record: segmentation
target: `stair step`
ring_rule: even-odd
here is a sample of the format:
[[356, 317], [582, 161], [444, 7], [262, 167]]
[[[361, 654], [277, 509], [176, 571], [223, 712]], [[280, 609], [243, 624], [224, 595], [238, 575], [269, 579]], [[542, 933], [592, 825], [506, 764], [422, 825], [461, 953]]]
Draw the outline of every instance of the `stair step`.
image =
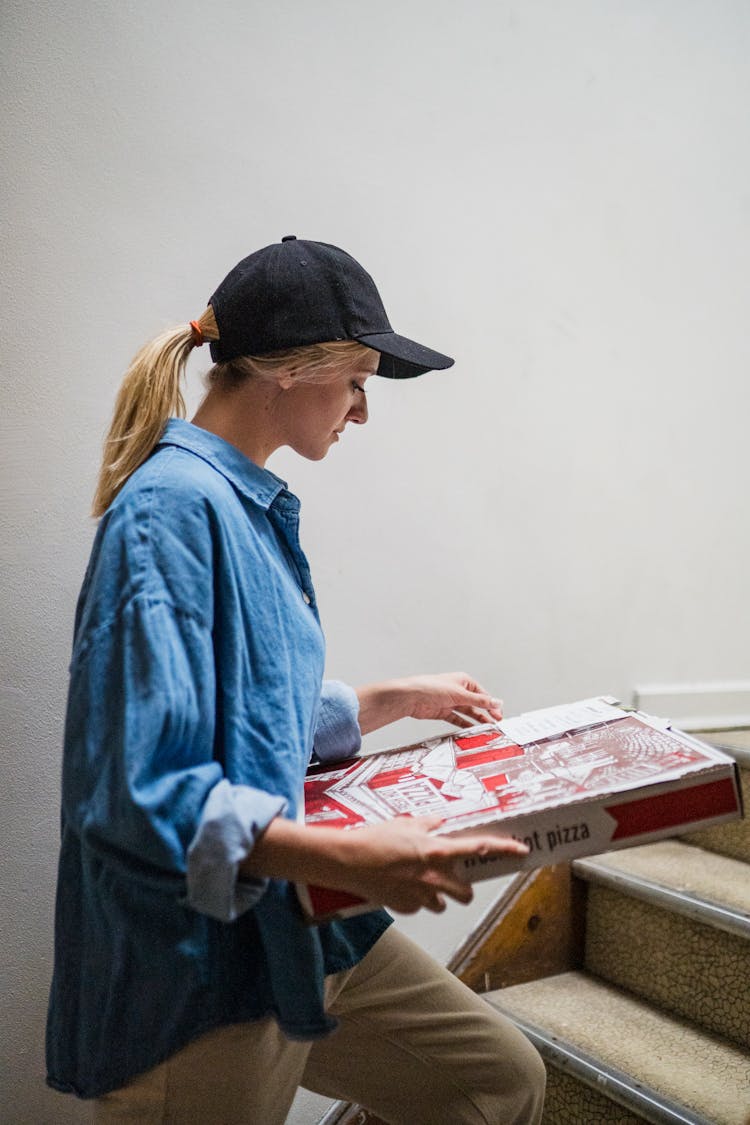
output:
[[745, 812], [744, 818], [709, 828], [702, 829], [684, 836], [684, 840], [723, 855], [745, 862], [750, 864], [750, 731], [738, 731], [734, 732], [721, 732], [721, 736], [701, 735], [702, 740], [709, 742], [734, 757], [738, 764], [740, 785]]
[[693, 732], [701, 741], [707, 742], [735, 756], [740, 764], [746, 768], [750, 768], [750, 728], [737, 728], [732, 729], [713, 731], [706, 730]]
[[750, 940], [750, 869], [741, 861], [703, 850], [679, 840], [667, 840], [575, 861], [573, 867], [575, 874], [586, 881], [622, 891], [634, 897]]
[[682, 1123], [692, 1125], [747, 1125], [750, 1108], [750, 1058], [746, 1051], [683, 1020], [651, 1008], [645, 1001], [586, 973], [571, 972], [484, 994], [490, 1003], [514, 1020], [536, 1045], [549, 1065], [550, 1085], [544, 1119], [548, 1125], [577, 1125], [581, 1123], [646, 1121], [659, 1125]]
[[[742, 910], [748, 885], [748, 868], [744, 864], [675, 842], [632, 849], [634, 855], [616, 860], [611, 855], [577, 863], [574, 871], [587, 879], [588, 887], [584, 965], [589, 971], [742, 1046], [750, 1047], [750, 931]], [[713, 901], [680, 888], [687, 881], [705, 891], [713, 880]], [[737, 878], [737, 888], [731, 889], [731, 877]]]

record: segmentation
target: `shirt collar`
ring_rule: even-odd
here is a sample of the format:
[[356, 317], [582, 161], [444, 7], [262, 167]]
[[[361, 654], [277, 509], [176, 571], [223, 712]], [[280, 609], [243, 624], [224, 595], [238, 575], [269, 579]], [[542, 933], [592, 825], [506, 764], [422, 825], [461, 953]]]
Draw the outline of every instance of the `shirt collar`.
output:
[[268, 470], [255, 464], [234, 446], [215, 434], [181, 419], [172, 418], [168, 422], [158, 446], [176, 446], [192, 453], [204, 460], [225, 477], [236, 489], [258, 505], [267, 510], [280, 494], [287, 491], [287, 483]]

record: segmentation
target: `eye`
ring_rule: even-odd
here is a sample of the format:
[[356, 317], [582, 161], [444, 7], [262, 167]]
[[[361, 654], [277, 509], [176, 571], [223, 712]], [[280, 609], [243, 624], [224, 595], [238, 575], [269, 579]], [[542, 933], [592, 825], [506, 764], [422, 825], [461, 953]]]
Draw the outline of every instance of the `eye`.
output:
[[362, 394], [366, 394], [366, 390], [364, 386], [355, 381], [352, 381], [352, 389], [361, 392]]

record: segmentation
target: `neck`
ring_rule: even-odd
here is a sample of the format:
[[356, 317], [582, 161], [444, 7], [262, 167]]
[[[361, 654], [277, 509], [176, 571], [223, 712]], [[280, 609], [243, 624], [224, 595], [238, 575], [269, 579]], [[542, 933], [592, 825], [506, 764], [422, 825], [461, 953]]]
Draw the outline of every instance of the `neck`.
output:
[[236, 387], [227, 390], [214, 385], [209, 389], [192, 420], [193, 424], [215, 434], [234, 446], [257, 465], [263, 468], [272, 453], [283, 444], [276, 415], [275, 405], [280, 392], [278, 386], [260, 379], [249, 378]]

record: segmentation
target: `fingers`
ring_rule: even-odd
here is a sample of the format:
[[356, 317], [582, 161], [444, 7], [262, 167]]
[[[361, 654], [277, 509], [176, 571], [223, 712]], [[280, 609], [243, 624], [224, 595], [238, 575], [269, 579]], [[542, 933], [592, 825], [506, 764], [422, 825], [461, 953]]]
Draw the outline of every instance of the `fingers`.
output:
[[426, 909], [434, 913], [442, 913], [447, 909], [446, 895], [463, 905], [470, 903], [474, 897], [472, 887], [450, 875], [430, 871], [420, 886], [411, 892], [406, 891], [386, 904], [400, 913], [414, 913], [421, 909]]
[[492, 711], [477, 707], [455, 706], [445, 719], [458, 727], [468, 727], [493, 721], [499, 721], [502, 717], [502, 703]]
[[424, 908], [436, 913], [442, 912], [446, 908], [445, 895], [464, 905], [470, 903], [474, 896], [473, 888], [456, 873], [456, 861], [467, 856], [476, 855], [491, 857], [509, 854], [527, 855], [529, 851], [527, 845], [510, 837], [480, 836], [453, 839], [445, 837], [436, 839], [450, 846], [439, 856], [430, 856], [428, 869], [422, 876], [423, 889], [430, 888], [422, 904]]
[[457, 700], [454, 705], [457, 713], [476, 717], [474, 721], [486, 721], [486, 714], [498, 722], [503, 716], [503, 701], [492, 696], [478, 683], [462, 673], [457, 673], [456, 677], [460, 683], [460, 690], [465, 698]]
[[473, 898], [473, 890], [470, 885], [454, 877], [444, 877], [440, 885], [443, 894], [446, 894], [461, 904], [465, 905], [471, 902]]
[[462, 854], [492, 857], [508, 854], [515, 855], [527, 855], [530, 849], [525, 843], [512, 837], [495, 836], [483, 837], [478, 844], [469, 844], [467, 851]]
[[458, 673], [457, 677], [465, 690], [473, 696], [477, 696], [482, 697], [482, 706], [487, 706], [502, 702], [494, 698], [484, 687], [471, 677], [463, 673]]
[[529, 854], [529, 846], [513, 837], [484, 834], [472, 835], [452, 837], [445, 836], [431, 837], [440, 840], [446, 847], [442, 854], [447, 858], [460, 859], [476, 855], [487, 858], [491, 858], [509, 854], [522, 856]]
[[446, 717], [446, 721], [457, 727], [464, 729], [477, 725], [477, 723], [487, 721], [474, 716], [469, 716], [454, 708]]
[[524, 855], [530, 853], [528, 845], [514, 837], [479, 831], [455, 836], [436, 833], [444, 821], [441, 816], [403, 817], [394, 818], [391, 824], [399, 823], [417, 833], [423, 831], [427, 833], [423, 855], [423, 861], [427, 864], [437, 864], [444, 861], [476, 855], [486, 857], [500, 856], [505, 854]]
[[486, 721], [485, 715], [497, 721], [501, 720], [503, 716], [503, 701], [485, 694], [471, 699], [471, 705], [467, 707], [461, 706], [458, 710], [470, 714], [477, 714], [481, 715], [481, 720]]

